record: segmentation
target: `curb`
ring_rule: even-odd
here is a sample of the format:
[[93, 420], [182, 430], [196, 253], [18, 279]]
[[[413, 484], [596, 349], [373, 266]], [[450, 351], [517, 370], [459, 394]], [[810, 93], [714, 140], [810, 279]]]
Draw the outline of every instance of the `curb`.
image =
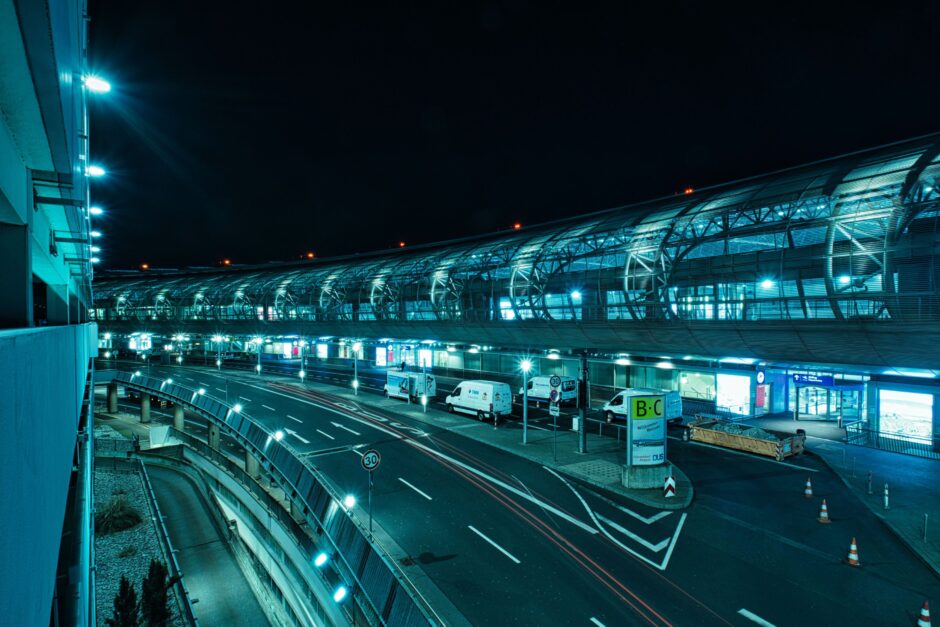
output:
[[815, 456], [835, 475], [839, 478], [849, 491], [873, 514], [879, 519], [882, 523], [914, 556], [931, 570], [938, 579], [940, 579], [940, 567], [918, 551], [912, 543], [903, 535], [894, 526], [885, 516], [867, 502], [856, 494], [856, 489], [850, 484], [846, 478], [833, 467], [825, 457], [816, 453], [811, 453]]

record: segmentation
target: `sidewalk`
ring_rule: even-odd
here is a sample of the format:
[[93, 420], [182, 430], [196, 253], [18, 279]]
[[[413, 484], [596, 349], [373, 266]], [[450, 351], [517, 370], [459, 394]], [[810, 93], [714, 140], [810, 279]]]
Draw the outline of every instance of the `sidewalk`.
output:
[[[826, 434], [837, 428], [831, 423], [817, 424], [815, 429], [807, 426], [815, 424], [808, 421], [767, 421], [758, 419], [747, 422], [764, 428], [792, 432], [799, 428], [805, 429], [808, 437], [807, 446], [809, 452], [817, 455], [840, 477], [847, 487], [932, 569], [940, 577], [940, 462], [932, 460], [860, 446], [850, 445], [836, 438], [816, 436], [812, 433]], [[884, 488], [886, 481], [889, 485], [889, 510], [884, 509]], [[868, 472], [872, 473], [872, 495], [868, 494]], [[927, 517], [926, 542], [925, 537], [925, 513]]]
[[[451, 414], [429, 407], [426, 414], [419, 405], [369, 394], [355, 395], [350, 391], [327, 384], [310, 382], [304, 384], [304, 388], [357, 404], [405, 415], [430, 427], [452, 431], [558, 471], [576, 479], [617, 494], [646, 506], [658, 509], [684, 509], [691, 503], [694, 493], [692, 483], [679, 467], [671, 466], [677, 483], [677, 494], [675, 498], [664, 499], [661, 489], [640, 490], [624, 488], [621, 477], [626, 452], [622, 442], [592, 433], [589, 425], [585, 454], [577, 453], [577, 432], [558, 428], [555, 439], [551, 430], [529, 425], [528, 445], [522, 446], [521, 421], [501, 422], [496, 429], [491, 422], [480, 422], [470, 416]], [[278, 381], [300, 387], [293, 378]]]

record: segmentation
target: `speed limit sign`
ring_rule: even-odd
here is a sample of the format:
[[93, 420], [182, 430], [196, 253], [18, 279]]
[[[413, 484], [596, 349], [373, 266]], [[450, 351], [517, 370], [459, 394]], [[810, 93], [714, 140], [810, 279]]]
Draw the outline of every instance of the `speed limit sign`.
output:
[[560, 386], [561, 382], [561, 378], [557, 375], [552, 375], [549, 381], [551, 387], [556, 388]]
[[381, 457], [378, 451], [373, 449], [370, 449], [363, 454], [361, 460], [361, 464], [364, 469], [371, 472], [375, 470], [380, 465]]

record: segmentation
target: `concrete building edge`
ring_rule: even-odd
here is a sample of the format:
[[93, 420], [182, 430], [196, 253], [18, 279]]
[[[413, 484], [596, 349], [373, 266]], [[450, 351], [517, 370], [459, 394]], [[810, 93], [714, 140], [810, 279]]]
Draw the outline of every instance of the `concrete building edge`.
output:
[[940, 580], [940, 566], [933, 563], [919, 552], [912, 543], [905, 538], [894, 526], [891, 522], [886, 519], [880, 512], [862, 499], [858, 497], [855, 489], [843, 475], [836, 470], [824, 457], [807, 451], [808, 454], [815, 455], [846, 487], [866, 508], [874, 514], [889, 532], [893, 535], [920, 561], [929, 568], [936, 577]]

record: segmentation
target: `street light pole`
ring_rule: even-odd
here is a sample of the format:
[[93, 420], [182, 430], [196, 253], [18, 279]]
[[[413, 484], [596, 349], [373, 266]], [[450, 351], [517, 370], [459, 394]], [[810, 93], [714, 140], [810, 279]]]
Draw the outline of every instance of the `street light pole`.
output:
[[528, 374], [531, 369], [531, 361], [525, 358], [520, 364], [523, 374], [523, 445], [527, 445], [527, 433], [528, 411]]
[[359, 386], [358, 377], [358, 355], [363, 345], [359, 342], [357, 342], [352, 345], [354, 356], [354, 377], [353, 381], [354, 395], [358, 396], [358, 390]]

